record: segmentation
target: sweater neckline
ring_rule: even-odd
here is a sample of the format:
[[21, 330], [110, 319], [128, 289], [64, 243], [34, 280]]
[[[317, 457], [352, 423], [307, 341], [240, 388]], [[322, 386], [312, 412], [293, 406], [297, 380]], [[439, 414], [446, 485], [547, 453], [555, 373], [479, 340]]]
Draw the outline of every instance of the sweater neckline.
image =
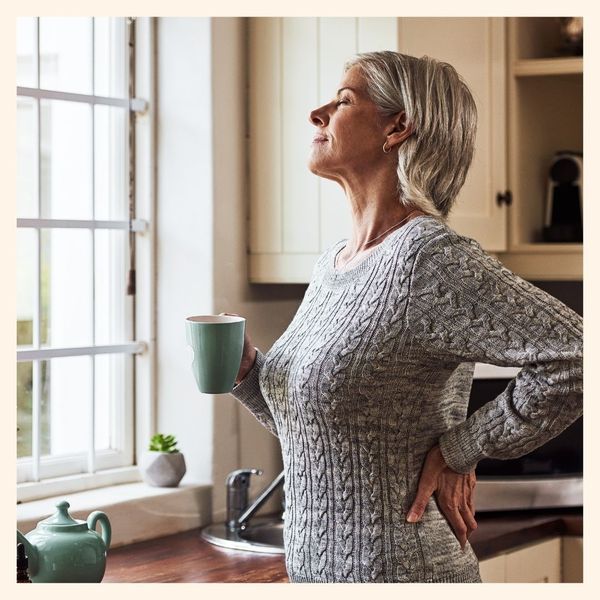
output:
[[341, 284], [359, 279], [371, 269], [372, 265], [376, 263], [384, 251], [398, 238], [407, 234], [414, 227], [416, 223], [426, 219], [439, 220], [431, 215], [418, 215], [407, 222], [406, 224], [390, 233], [383, 241], [376, 245], [373, 249], [362, 261], [352, 268], [344, 271], [339, 271], [334, 268], [336, 257], [347, 244], [349, 238], [345, 238], [337, 242], [333, 247], [326, 261], [324, 279], [333, 284]]

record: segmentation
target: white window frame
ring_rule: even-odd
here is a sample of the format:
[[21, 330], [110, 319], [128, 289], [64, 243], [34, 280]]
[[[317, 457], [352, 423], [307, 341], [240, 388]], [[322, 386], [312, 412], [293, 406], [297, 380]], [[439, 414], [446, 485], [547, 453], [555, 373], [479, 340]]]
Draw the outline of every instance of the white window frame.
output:
[[[140, 480], [139, 469], [134, 465], [156, 424], [155, 371], [155, 228], [155, 112], [155, 42], [156, 18], [140, 17], [135, 19], [135, 98], [118, 99], [87, 95], [39, 90], [39, 20], [37, 27], [35, 58], [38, 88], [17, 88], [17, 95], [123, 106], [135, 112], [135, 204], [136, 216], [131, 228], [135, 233], [136, 297], [133, 317], [136, 341], [126, 344], [69, 348], [39, 348], [40, 296], [36, 289], [34, 309], [38, 316], [33, 349], [22, 349], [17, 352], [17, 360], [33, 360], [32, 421], [32, 457], [17, 459], [17, 500], [21, 502], [60, 494]], [[93, 412], [88, 422], [75, 425], [89, 427], [91, 441], [87, 452], [65, 458], [41, 457], [39, 445], [40, 360], [53, 357], [86, 355], [92, 357], [106, 353], [134, 354], [133, 369], [126, 369], [134, 395], [126, 410], [124, 422], [119, 424], [120, 451], [96, 451], [94, 447], [94, 429]], [[17, 219], [17, 227], [31, 227], [37, 231], [37, 279], [35, 285], [39, 287], [39, 233], [42, 228], [115, 229], [129, 229], [129, 221]], [[39, 162], [39, 109], [37, 122]]]

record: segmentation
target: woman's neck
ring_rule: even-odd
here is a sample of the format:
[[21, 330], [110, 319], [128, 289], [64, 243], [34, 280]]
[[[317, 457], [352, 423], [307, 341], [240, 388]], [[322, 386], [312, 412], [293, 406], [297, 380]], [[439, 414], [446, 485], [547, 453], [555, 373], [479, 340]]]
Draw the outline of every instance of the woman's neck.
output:
[[377, 206], [369, 210], [353, 214], [353, 224], [352, 235], [346, 246], [346, 250], [354, 254], [367, 250], [381, 241], [393, 231], [417, 216], [426, 214], [422, 211], [411, 207], [403, 207], [396, 199], [395, 206], [386, 205], [382, 208]]
[[353, 254], [367, 250], [373, 245], [384, 239], [387, 235], [387, 229], [391, 234], [395, 225], [404, 223], [418, 215], [425, 213], [412, 207], [406, 207], [400, 203], [397, 188], [397, 175], [395, 171], [387, 168], [370, 173], [368, 177], [363, 173], [344, 174], [338, 181], [344, 190], [350, 206], [352, 221], [352, 233], [344, 251]]

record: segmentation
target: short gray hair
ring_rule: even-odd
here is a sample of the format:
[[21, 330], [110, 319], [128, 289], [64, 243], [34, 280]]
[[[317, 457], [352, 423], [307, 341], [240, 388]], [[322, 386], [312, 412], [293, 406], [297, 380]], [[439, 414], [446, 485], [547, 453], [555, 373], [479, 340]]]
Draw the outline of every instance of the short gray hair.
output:
[[360, 68], [367, 82], [367, 92], [383, 117], [405, 111], [407, 123], [413, 126], [414, 133], [399, 146], [397, 167], [399, 202], [409, 208], [416, 208], [445, 221], [464, 182], [473, 157], [477, 125], [477, 111], [474, 99], [465, 81], [451, 65], [427, 56], [419, 58], [391, 51], [382, 51], [357, 54], [345, 63], [344, 72], [356, 65]]

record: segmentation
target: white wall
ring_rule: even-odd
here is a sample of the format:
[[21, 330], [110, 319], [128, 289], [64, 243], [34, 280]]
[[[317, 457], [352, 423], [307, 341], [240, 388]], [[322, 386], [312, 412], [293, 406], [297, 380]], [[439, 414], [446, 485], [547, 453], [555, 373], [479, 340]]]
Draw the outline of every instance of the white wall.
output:
[[[250, 493], [251, 499], [282, 470], [279, 442], [231, 395], [203, 395], [197, 391], [190, 368], [191, 352], [184, 344], [183, 319], [190, 314], [232, 312], [247, 317], [247, 326], [255, 344], [265, 352], [284, 331], [297, 309], [307, 286], [301, 285], [250, 285], [247, 277], [248, 217], [248, 199], [246, 140], [247, 126], [246, 31], [244, 18], [160, 18], [158, 32], [158, 87], [158, 202], [157, 298], [158, 323], [157, 340], [158, 362], [158, 429], [178, 434], [188, 465], [187, 481], [213, 481], [213, 520], [222, 520], [225, 515], [225, 477], [232, 470], [244, 467], [262, 468], [263, 476], [253, 478]], [[276, 510], [280, 499], [278, 494], [261, 509], [261, 513]]]
[[[215, 312], [234, 312], [247, 318], [246, 326], [256, 346], [265, 352], [284, 331], [298, 308], [306, 287], [302, 285], [279, 285], [249, 284], [247, 259], [249, 190], [247, 178], [247, 134], [246, 20], [242, 18], [213, 18], [212, 23], [213, 81], [214, 215], [214, 300]], [[229, 394], [217, 397], [214, 415], [214, 474], [213, 515], [216, 520], [225, 516], [225, 476], [236, 468], [256, 467], [263, 470], [263, 476], [253, 476], [250, 492], [251, 499], [278, 475], [282, 468], [281, 452], [278, 440], [258, 423], [252, 414]], [[278, 509], [279, 494], [275, 494], [261, 509], [262, 514]]]
[[210, 20], [206, 18], [159, 18], [157, 34], [157, 244], [156, 256], [157, 278], [157, 431], [175, 434], [186, 457], [188, 481], [210, 482], [212, 459], [212, 397], [198, 392], [190, 367], [192, 354], [185, 341], [184, 319], [189, 315], [213, 312], [213, 252], [212, 175], [210, 69]]

